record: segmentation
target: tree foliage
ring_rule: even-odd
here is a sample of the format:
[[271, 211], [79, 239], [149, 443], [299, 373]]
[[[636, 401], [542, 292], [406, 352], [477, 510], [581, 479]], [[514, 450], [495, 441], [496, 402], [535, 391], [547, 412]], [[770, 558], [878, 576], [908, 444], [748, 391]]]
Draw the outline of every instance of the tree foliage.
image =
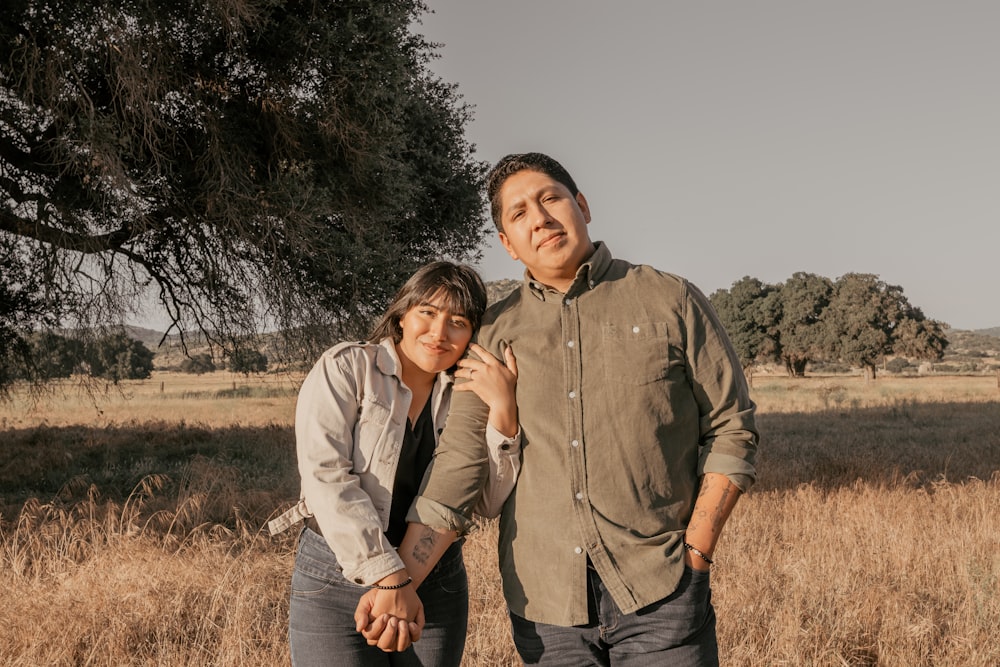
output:
[[180, 370], [183, 372], [201, 375], [201, 374], [213, 372], [217, 369], [210, 354], [203, 353], [198, 353], [185, 358], [180, 365]]
[[833, 288], [833, 281], [825, 277], [803, 272], [796, 272], [781, 286], [781, 314], [777, 326], [777, 336], [780, 341], [780, 358], [790, 376], [800, 377], [804, 375], [808, 361], [824, 357], [824, 323], [822, 316], [829, 303]]
[[758, 279], [747, 276], [733, 283], [729, 290], [718, 290], [711, 295], [710, 299], [726, 326], [727, 332], [745, 371], [758, 360], [773, 357], [778, 353], [778, 340], [775, 334], [775, 325], [780, 316], [780, 301], [777, 297], [777, 287], [768, 285]]
[[231, 353], [228, 360], [228, 368], [233, 372], [240, 373], [246, 375], [253, 373], [262, 373], [266, 372], [269, 362], [267, 356], [257, 350], [246, 348], [240, 348]]
[[803, 376], [808, 362], [821, 360], [848, 363], [864, 369], [868, 377], [875, 378], [876, 364], [892, 354], [919, 359], [940, 359], [948, 343], [942, 323], [926, 318], [921, 310], [909, 303], [901, 287], [887, 284], [873, 274], [848, 273], [834, 281], [814, 274], [798, 272], [781, 285], [769, 285], [749, 276], [735, 282], [729, 290], [717, 290], [711, 299], [745, 366], [758, 361], [771, 360], [781, 362], [790, 376]]
[[302, 337], [293, 348], [309, 355], [335, 337], [358, 334], [417, 265], [440, 256], [474, 259], [486, 230], [480, 192], [484, 169], [462, 134], [471, 113], [452, 86], [434, 77], [426, 67], [435, 47], [409, 29], [426, 9], [421, 0], [359, 0], [352, 2], [307, 2], [283, 0], [6, 0], [0, 19], [0, 341], [9, 351], [33, 329], [58, 326], [100, 330], [116, 327], [150, 299], [165, 311], [175, 333], [199, 330], [226, 352], [251, 333], [276, 328]]
[[34, 367], [25, 370], [24, 378], [38, 377], [44, 379], [67, 378], [79, 370], [87, 362], [87, 351], [84, 343], [77, 339], [65, 336], [49, 331], [40, 331], [32, 335], [29, 340], [32, 348], [30, 360]]
[[150, 377], [153, 366], [154, 353], [140, 342], [129, 337], [122, 331], [101, 338], [90, 346], [86, 355], [92, 376], [103, 378], [117, 384], [120, 380], [133, 379], [144, 379]]
[[831, 356], [864, 368], [870, 377], [874, 377], [874, 370], [879, 360], [892, 352], [892, 330], [901, 316], [901, 306], [902, 288], [884, 283], [872, 274], [848, 273], [837, 281], [831, 303], [825, 314], [826, 345]]

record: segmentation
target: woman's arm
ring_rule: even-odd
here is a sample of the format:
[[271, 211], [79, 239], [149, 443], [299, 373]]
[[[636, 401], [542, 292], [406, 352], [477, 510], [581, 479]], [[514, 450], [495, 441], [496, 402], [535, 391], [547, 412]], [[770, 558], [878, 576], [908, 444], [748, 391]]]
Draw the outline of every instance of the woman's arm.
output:
[[298, 464], [305, 503], [319, 525], [324, 538], [336, 556], [346, 578], [358, 584], [371, 585], [404, 567], [396, 551], [383, 534], [381, 518], [372, 498], [363, 487], [357, 471], [360, 444], [354, 442], [359, 413], [364, 411], [358, 388], [368, 371], [366, 358], [349, 350], [325, 353], [304, 380], [297, 400], [295, 427]]

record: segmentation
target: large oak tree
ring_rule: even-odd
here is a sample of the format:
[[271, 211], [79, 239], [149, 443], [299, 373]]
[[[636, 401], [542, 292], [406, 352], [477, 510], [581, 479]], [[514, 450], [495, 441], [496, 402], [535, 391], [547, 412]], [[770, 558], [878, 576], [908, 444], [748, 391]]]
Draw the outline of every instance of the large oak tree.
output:
[[780, 289], [782, 306], [780, 319], [777, 325], [778, 337], [780, 341], [780, 358], [790, 376], [803, 377], [809, 362], [823, 357], [825, 331], [824, 327], [823, 314], [829, 304], [834, 282], [827, 278], [806, 272], [796, 272], [782, 284]]
[[746, 374], [756, 361], [780, 356], [779, 341], [775, 329], [781, 313], [781, 304], [778, 286], [766, 284], [756, 278], [746, 276], [731, 285], [730, 289], [719, 289], [709, 297], [724, 324], [724, 326]]
[[414, 267], [435, 257], [475, 258], [486, 230], [480, 192], [484, 169], [463, 137], [470, 111], [451, 86], [432, 75], [426, 67], [436, 48], [410, 29], [427, 8], [418, 0], [296, 1], [276, 0], [5, 0], [0, 21], [0, 342], [8, 352], [33, 329], [61, 326], [88, 330], [118, 326], [150, 299], [166, 313], [172, 333], [199, 330], [229, 352], [248, 334], [274, 328], [303, 335], [301, 352], [309, 354], [339, 335], [357, 335]]
[[885, 283], [875, 274], [849, 273], [837, 278], [829, 304], [823, 313], [827, 349], [832, 357], [864, 368], [866, 378], [875, 379], [877, 364], [891, 354], [901, 354], [927, 359], [939, 359], [947, 345], [943, 323], [925, 318], [921, 309], [910, 304], [901, 287]]

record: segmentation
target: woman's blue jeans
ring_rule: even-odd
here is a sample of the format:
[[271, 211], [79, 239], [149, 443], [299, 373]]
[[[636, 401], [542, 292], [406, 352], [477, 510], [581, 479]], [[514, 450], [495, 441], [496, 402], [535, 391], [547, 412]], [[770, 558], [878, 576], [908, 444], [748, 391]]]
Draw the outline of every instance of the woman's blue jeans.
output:
[[468, 623], [468, 582], [461, 551], [461, 540], [451, 546], [417, 591], [423, 605], [426, 622], [421, 639], [404, 652], [387, 653], [369, 645], [355, 627], [354, 613], [361, 596], [370, 589], [349, 581], [344, 577], [334, 555], [322, 537], [306, 527], [300, 537], [291, 586], [289, 636], [293, 667], [344, 666], [390, 666], [458, 667], [461, 661]]

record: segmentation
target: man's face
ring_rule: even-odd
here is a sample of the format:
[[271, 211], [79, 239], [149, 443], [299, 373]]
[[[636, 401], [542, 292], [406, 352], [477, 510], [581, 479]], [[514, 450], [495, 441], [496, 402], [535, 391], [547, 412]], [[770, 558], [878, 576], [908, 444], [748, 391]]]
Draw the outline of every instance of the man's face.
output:
[[591, 215], [585, 198], [580, 192], [574, 197], [565, 185], [539, 171], [523, 170], [507, 178], [499, 192], [503, 232], [499, 236], [505, 248], [513, 259], [521, 261], [536, 280], [565, 292], [572, 282], [578, 269], [594, 249], [587, 230]]

